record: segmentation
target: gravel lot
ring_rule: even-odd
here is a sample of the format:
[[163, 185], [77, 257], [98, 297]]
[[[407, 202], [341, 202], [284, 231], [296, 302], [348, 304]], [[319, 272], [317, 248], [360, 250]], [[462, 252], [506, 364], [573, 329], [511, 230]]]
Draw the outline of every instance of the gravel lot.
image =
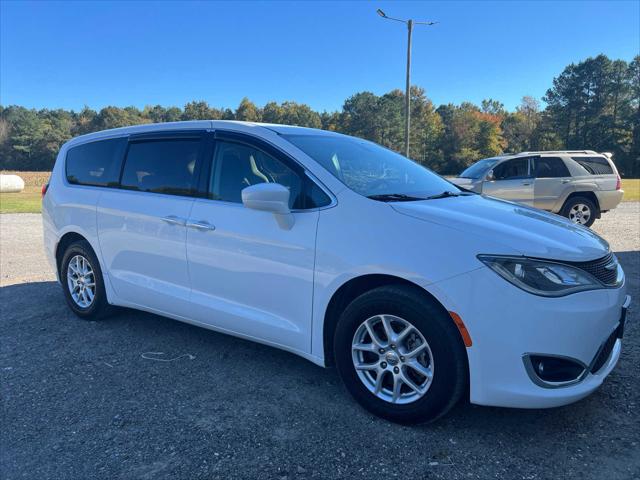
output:
[[[577, 404], [557, 409], [532, 411], [459, 405], [448, 416], [431, 426], [403, 427], [375, 418], [356, 406], [343, 388], [334, 369], [322, 369], [294, 355], [149, 314], [128, 311], [102, 322], [83, 322], [71, 315], [42, 251], [40, 215], [0, 215], [0, 368], [2, 408], [0, 431], [0, 478], [68, 479], [245, 478], [259, 479], [348, 478], [463, 479], [474, 478], [544, 479], [548, 478], [613, 479], [640, 478], [640, 353], [639, 328], [640, 276], [640, 203], [625, 203], [596, 223], [594, 229], [609, 241], [623, 263], [634, 299], [621, 362], [599, 391]], [[167, 363], [142, 357], [145, 352], [163, 352]]]

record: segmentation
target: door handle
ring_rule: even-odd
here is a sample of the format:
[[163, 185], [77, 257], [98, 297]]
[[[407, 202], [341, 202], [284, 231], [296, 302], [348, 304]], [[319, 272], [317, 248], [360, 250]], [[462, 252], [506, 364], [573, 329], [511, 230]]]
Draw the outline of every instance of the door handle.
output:
[[168, 215], [170, 216], [163, 217], [162, 220], [168, 224], [184, 226], [185, 224], [185, 220], [178, 217], [174, 215]]
[[564, 179], [560, 182], [563, 184], [571, 183], [570, 182], [570, 180]]
[[192, 228], [202, 231], [211, 231], [215, 230], [215, 226], [206, 221], [198, 221], [196, 222], [187, 222], [186, 226]]
[[531, 182], [523, 182], [522, 185], [525, 186], [530, 186], [531, 184]]

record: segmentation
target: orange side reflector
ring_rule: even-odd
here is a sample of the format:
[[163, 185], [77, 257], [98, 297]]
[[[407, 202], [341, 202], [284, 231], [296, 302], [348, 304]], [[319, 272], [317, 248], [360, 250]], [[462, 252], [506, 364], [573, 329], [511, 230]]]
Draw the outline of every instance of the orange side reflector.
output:
[[472, 347], [472, 341], [469, 333], [460, 316], [456, 313], [452, 311], [448, 311], [450, 315], [457, 327], [460, 333], [464, 343], [465, 347]]

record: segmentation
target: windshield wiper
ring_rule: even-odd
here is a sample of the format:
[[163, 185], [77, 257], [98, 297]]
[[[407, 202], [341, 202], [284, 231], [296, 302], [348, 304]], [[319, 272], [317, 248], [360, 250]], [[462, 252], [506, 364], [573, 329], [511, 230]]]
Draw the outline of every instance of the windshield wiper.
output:
[[386, 194], [378, 194], [368, 195], [367, 198], [375, 200], [388, 202], [399, 201], [411, 201], [424, 200], [424, 198], [416, 197], [404, 194], [398, 193], [388, 193]]
[[450, 191], [445, 191], [438, 194], [429, 196], [424, 199], [427, 200], [437, 199], [451, 197], [457, 197], [465, 194], [461, 192], [459, 193], [458, 193]]

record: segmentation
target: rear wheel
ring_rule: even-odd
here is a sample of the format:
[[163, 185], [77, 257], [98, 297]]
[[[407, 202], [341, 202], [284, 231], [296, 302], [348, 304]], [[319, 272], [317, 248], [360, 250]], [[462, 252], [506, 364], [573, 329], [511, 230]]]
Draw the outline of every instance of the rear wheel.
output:
[[594, 222], [598, 212], [597, 207], [592, 200], [586, 197], [577, 196], [569, 199], [566, 203], [563, 210], [563, 215], [574, 223], [588, 227], [590, 227]]
[[402, 286], [387, 286], [372, 290], [355, 299], [344, 311], [337, 326], [334, 342], [334, 349], [338, 371], [348, 390], [362, 406], [373, 413], [389, 420], [401, 423], [421, 423], [435, 420], [446, 413], [459, 399], [467, 384], [466, 354], [458, 332], [452, 321], [442, 308], [415, 288]]
[[85, 241], [78, 241], [69, 245], [64, 254], [61, 264], [61, 273], [60, 278], [67, 303], [73, 312], [78, 316], [84, 319], [95, 320], [103, 317], [112, 312], [107, 301], [103, 278], [99, 263], [90, 245]]

